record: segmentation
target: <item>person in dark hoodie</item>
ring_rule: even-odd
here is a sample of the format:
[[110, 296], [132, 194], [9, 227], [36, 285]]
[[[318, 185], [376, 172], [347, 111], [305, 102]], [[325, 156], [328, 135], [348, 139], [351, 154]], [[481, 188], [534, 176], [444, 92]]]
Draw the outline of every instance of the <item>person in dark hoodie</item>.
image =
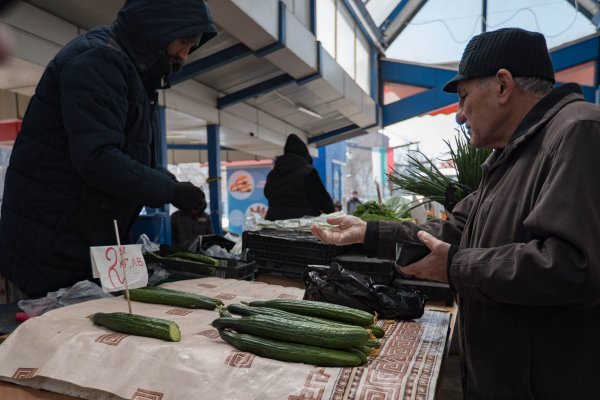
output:
[[274, 167], [268, 174], [264, 190], [265, 195], [268, 200], [268, 208], [265, 220], [276, 220], [296, 218], [306, 216], [317, 216], [323, 213], [330, 213], [334, 211], [334, 205], [331, 197], [325, 188], [316, 170], [312, 164], [312, 159], [304, 142], [296, 134], [289, 134], [284, 147], [284, 154], [278, 157], [275, 162]]
[[156, 146], [159, 141], [158, 89], [169, 87], [168, 75], [181, 67], [191, 52], [217, 34], [209, 9], [203, 0], [127, 0], [113, 24], [96, 27], [72, 40], [49, 63], [28, 106], [20, 133], [15, 142], [6, 176], [0, 223], [0, 271], [9, 281], [9, 298], [14, 301], [20, 297], [37, 297], [92, 277], [89, 247], [116, 244], [113, 220], [117, 220], [121, 239], [126, 237], [142, 206], [159, 207], [169, 202], [181, 210], [191, 210], [206, 200], [202, 190], [188, 182], [179, 182], [157, 163]]

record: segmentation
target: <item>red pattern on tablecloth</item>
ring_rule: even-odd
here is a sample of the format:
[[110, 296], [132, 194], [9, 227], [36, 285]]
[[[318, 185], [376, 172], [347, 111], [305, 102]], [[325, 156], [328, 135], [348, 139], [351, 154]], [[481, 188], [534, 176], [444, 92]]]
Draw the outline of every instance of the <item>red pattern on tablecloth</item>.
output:
[[95, 339], [95, 342], [108, 345], [117, 346], [121, 343], [121, 341], [129, 335], [120, 333], [111, 333], [113, 334], [108, 334], [102, 335]]
[[238, 368], [250, 368], [254, 359], [256, 356], [251, 353], [243, 352], [236, 350], [232, 350], [229, 354], [225, 361], [227, 365]]
[[160, 400], [163, 398], [164, 394], [159, 392], [151, 391], [143, 389], [138, 388], [132, 397], [131, 400]]

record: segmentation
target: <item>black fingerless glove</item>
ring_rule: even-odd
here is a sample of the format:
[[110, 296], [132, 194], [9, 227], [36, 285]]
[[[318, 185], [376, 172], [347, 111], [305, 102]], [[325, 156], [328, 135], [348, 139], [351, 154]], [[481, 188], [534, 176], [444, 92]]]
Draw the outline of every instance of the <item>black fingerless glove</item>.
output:
[[189, 182], [177, 182], [175, 185], [175, 194], [171, 204], [183, 211], [188, 212], [203, 205], [206, 206], [205, 195], [203, 191]]

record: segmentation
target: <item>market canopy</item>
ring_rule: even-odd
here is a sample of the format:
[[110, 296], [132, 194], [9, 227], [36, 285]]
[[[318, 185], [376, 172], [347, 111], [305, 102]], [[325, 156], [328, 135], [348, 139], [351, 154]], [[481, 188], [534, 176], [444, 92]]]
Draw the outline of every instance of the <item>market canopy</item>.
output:
[[454, 75], [464, 48], [471, 37], [482, 32], [508, 27], [517, 27], [542, 33], [546, 38], [557, 74], [557, 82], [573, 81], [583, 85], [587, 100], [594, 101], [594, 90], [598, 86], [597, 77], [599, 55], [598, 27], [600, 23], [600, 4], [595, 0], [418, 0], [362, 0], [363, 4], [380, 31], [382, 44], [385, 48], [385, 58], [380, 61], [381, 73], [383, 127], [419, 115], [454, 111], [456, 98], [443, 92], [441, 88], [446, 81]]

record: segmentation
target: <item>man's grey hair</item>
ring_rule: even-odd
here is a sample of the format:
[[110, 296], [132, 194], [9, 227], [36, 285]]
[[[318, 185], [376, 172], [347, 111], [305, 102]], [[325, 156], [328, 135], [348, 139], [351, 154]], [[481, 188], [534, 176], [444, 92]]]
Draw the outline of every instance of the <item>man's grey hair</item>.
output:
[[517, 87], [522, 91], [527, 94], [533, 95], [537, 97], [542, 97], [546, 95], [552, 91], [555, 85], [550, 81], [546, 79], [534, 77], [516, 77], [514, 79]]
[[[554, 84], [550, 81], [546, 79], [534, 77], [515, 77], [514, 80], [517, 86], [522, 92], [538, 97], [543, 97], [549, 93], [554, 89]], [[491, 81], [495, 77], [493, 76], [488, 77], [480, 78], [478, 82], [478, 87], [483, 88], [487, 87]]]

